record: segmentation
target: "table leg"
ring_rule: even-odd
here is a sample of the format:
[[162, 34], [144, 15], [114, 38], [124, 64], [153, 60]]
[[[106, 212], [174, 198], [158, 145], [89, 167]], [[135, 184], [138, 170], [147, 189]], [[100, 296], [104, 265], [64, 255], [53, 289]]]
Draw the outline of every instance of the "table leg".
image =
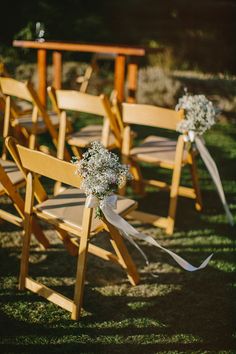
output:
[[135, 99], [136, 94], [138, 77], [138, 65], [135, 63], [132, 63], [128, 64], [128, 79], [127, 77], [128, 83], [128, 95], [127, 102], [131, 103], [135, 103], [136, 101], [136, 97]]
[[124, 92], [125, 74], [125, 56], [123, 55], [119, 55], [116, 57], [115, 64], [115, 69], [114, 86], [117, 91], [117, 97], [119, 101], [120, 102], [124, 101]]
[[53, 54], [53, 70], [54, 76], [53, 85], [55, 89], [59, 89], [61, 88], [61, 84], [62, 68], [62, 53], [58, 51], [54, 51]]
[[38, 60], [38, 91], [41, 102], [45, 107], [46, 105], [46, 93], [47, 77], [46, 58], [46, 50], [44, 49], [38, 49], [38, 54], [37, 52]]

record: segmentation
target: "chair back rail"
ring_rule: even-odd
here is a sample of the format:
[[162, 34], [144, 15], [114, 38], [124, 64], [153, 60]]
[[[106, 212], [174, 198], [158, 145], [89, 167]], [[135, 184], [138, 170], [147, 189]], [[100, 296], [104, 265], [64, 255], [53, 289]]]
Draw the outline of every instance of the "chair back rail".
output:
[[28, 101], [32, 103], [33, 101], [31, 96], [29, 92], [25, 83], [23, 82], [18, 81], [12, 78], [4, 77], [0, 77], [0, 84], [2, 93], [7, 96], [12, 96]]
[[18, 152], [23, 168], [29, 171], [36, 173], [54, 180], [56, 180], [74, 187], [80, 188], [81, 184], [81, 177], [76, 174], [76, 167], [70, 163], [56, 158], [39, 151], [29, 149], [21, 145], [17, 144], [16, 145]]
[[102, 116], [106, 116], [106, 112], [102, 104], [100, 96], [96, 96], [81, 92], [73, 90], [56, 90], [56, 96], [57, 102], [59, 109], [64, 110], [72, 110], [77, 111], [94, 114]]
[[126, 124], [135, 124], [149, 126], [166, 129], [175, 130], [178, 123], [183, 119], [184, 115], [184, 110], [176, 111], [169, 109], [158, 107], [152, 105], [140, 104], [122, 103], [122, 112], [123, 122]]

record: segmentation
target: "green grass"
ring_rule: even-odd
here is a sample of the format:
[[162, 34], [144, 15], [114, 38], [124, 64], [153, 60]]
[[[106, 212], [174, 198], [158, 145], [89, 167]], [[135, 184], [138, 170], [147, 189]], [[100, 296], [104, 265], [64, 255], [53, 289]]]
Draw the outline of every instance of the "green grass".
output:
[[[236, 353], [235, 336], [236, 283], [235, 240], [236, 235], [235, 228], [228, 226], [223, 210], [212, 182], [201, 161], [199, 165], [204, 205], [204, 211], [198, 214], [194, 209], [193, 202], [184, 198], [179, 198], [176, 228], [173, 237], [167, 236], [159, 229], [135, 222], [135, 226], [156, 238], [161, 244], [176, 252], [195, 265], [199, 265], [204, 258], [214, 251], [214, 256], [207, 268], [199, 272], [189, 273], [180, 269], [168, 255], [142, 242], [140, 244], [150, 259], [150, 266], [145, 266], [143, 260], [132, 246], [127, 245], [140, 271], [141, 279], [140, 285], [133, 287], [129, 284], [124, 273], [115, 265], [110, 264], [89, 255], [85, 289], [84, 307], [81, 320], [77, 322], [71, 321], [69, 313], [28, 291], [17, 291], [17, 282], [21, 245], [21, 232], [18, 228], [6, 223], [0, 223], [0, 258], [1, 262], [0, 315], [1, 353], [146, 353]], [[51, 228], [47, 228], [47, 235], [52, 241], [52, 246], [48, 251], [41, 250], [37, 243], [33, 242], [31, 256], [31, 275], [67, 295], [72, 297], [76, 260], [67, 254]], [[236, 172], [235, 168], [236, 146], [236, 127], [232, 124], [217, 124], [206, 136], [207, 145], [219, 168], [228, 202], [234, 215], [236, 208]], [[144, 199], [138, 198], [141, 209], [165, 215], [167, 211], [168, 197], [166, 193], [150, 190]], [[105, 234], [100, 234], [94, 242], [107, 246], [107, 239]], [[144, 173], [154, 175], [160, 172], [144, 166]], [[183, 172], [183, 182], [189, 183], [188, 171]], [[6, 208], [11, 208], [8, 199], [0, 198]], [[159, 273], [158, 278], [153, 278], [151, 272]], [[163, 177], [170, 178], [164, 172]]]

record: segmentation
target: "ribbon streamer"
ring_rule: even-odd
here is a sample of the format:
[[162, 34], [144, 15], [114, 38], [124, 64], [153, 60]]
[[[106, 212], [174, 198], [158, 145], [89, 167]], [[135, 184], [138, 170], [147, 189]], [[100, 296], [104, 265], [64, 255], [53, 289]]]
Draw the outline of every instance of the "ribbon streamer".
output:
[[92, 195], [89, 195], [86, 200], [86, 207], [100, 207], [107, 221], [118, 229], [125, 238], [136, 247], [145, 259], [146, 263], [149, 263], [146, 255], [136, 243], [133, 239], [133, 237], [146, 242], [153, 246], [157, 247], [161, 249], [167, 253], [184, 269], [190, 272], [193, 272], [205, 268], [209, 262], [213, 254], [206, 258], [202, 264], [198, 267], [193, 266], [181, 257], [169, 250], [163, 247], [152, 237], [139, 232], [118, 214], [114, 210], [116, 205], [117, 197], [116, 195], [107, 196], [101, 201], [98, 200], [98, 198]]
[[193, 131], [189, 131], [187, 135], [183, 136], [185, 137], [185, 141], [189, 141], [190, 140], [191, 142], [195, 141], [196, 146], [205, 165], [215, 185], [221, 201], [225, 211], [226, 215], [231, 226], [235, 225], [234, 224], [233, 217], [229, 209], [229, 207], [226, 200], [223, 188], [218, 169], [205, 144], [205, 142], [202, 136], [196, 135]]

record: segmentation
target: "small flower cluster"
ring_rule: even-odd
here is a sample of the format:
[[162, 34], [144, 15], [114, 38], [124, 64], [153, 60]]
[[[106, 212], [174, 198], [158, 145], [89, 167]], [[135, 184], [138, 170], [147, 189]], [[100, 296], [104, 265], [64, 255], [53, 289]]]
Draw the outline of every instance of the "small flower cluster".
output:
[[213, 105], [211, 101], [210, 101], [203, 95], [192, 95], [186, 94], [180, 98], [176, 106], [176, 110], [183, 109], [185, 110], [185, 119], [180, 122], [177, 126], [177, 131], [184, 133], [191, 131], [193, 131], [198, 134], [201, 135], [211, 128], [211, 126], [215, 124], [216, 120], [216, 110]]
[[86, 195], [92, 195], [96, 196], [99, 200], [103, 200], [107, 196], [111, 195], [115, 191], [117, 187], [122, 187], [126, 182], [126, 180], [131, 179], [128, 166], [120, 164], [119, 159], [117, 155], [113, 153], [108, 151], [100, 142], [93, 142], [88, 150], [83, 154], [83, 158], [79, 160], [75, 157], [73, 157], [72, 163], [76, 164], [77, 168], [77, 173], [81, 175], [83, 179], [82, 183], [81, 188], [85, 191]]

